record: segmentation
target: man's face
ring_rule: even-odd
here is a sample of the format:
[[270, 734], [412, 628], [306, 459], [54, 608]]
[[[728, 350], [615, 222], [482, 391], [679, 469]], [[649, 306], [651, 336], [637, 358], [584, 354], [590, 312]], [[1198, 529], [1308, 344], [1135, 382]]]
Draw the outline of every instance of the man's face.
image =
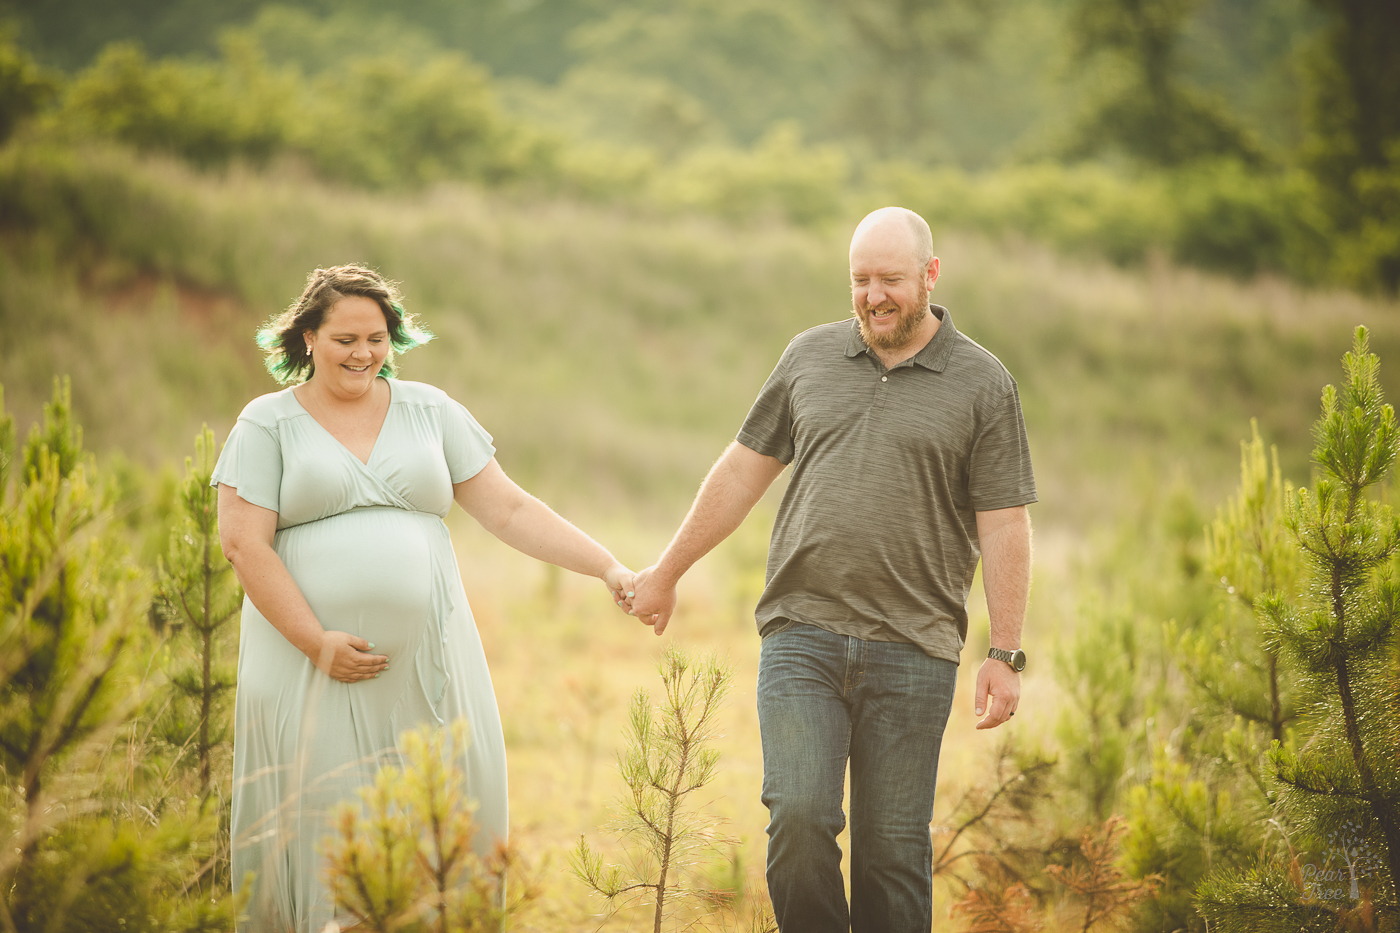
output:
[[858, 319], [861, 335], [867, 345], [876, 350], [896, 351], [905, 347], [914, 339], [928, 311], [928, 286], [929, 270], [921, 267], [908, 245], [897, 238], [869, 236], [852, 244], [850, 272], [854, 313]]

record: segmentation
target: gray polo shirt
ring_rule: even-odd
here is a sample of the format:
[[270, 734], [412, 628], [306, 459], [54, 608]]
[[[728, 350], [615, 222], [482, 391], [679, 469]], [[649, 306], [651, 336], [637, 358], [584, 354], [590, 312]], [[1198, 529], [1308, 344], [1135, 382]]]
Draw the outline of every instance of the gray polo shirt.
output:
[[1037, 498], [1016, 382], [993, 355], [957, 331], [946, 308], [931, 306], [942, 325], [920, 353], [888, 370], [865, 344], [854, 319], [818, 326], [794, 337], [758, 396], [736, 440], [793, 468], [776, 520], [767, 563], [766, 586], [755, 611], [759, 631], [777, 619], [790, 619], [868, 640], [913, 642], [931, 656], [957, 662], [968, 631], [966, 602], [980, 554], [974, 513], [1029, 504]]

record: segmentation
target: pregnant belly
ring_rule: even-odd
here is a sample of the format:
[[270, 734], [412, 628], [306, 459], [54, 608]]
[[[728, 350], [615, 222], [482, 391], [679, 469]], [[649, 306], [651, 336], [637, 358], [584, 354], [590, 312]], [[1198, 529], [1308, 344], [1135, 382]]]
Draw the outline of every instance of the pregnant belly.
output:
[[423, 513], [384, 508], [356, 510], [286, 529], [277, 534], [276, 549], [324, 629], [352, 633], [375, 643], [374, 653], [405, 660], [415, 654], [432, 608], [434, 550], [447, 540], [440, 518]]

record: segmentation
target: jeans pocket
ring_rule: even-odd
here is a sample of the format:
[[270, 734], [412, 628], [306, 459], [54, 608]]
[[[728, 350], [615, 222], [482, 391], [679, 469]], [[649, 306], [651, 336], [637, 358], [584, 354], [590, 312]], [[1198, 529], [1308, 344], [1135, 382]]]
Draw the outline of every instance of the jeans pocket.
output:
[[798, 624], [795, 620], [780, 617], [771, 620], [765, 624], [760, 633], [761, 640], [765, 640], [772, 636], [780, 634]]

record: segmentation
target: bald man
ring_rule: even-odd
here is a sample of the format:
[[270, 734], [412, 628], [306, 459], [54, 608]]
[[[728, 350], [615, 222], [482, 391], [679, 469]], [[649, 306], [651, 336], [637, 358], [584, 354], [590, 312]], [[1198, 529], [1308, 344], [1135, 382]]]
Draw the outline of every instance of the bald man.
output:
[[[818, 326], [791, 340], [732, 444], [709, 472], [685, 521], [657, 563], [638, 576], [630, 610], [661, 634], [674, 611], [676, 582], [691, 565], [734, 530], [787, 464], [793, 470], [776, 519], [756, 621], [762, 639], [757, 692], [764, 761], [763, 800], [770, 812], [767, 879], [779, 927], [785, 933], [927, 933], [931, 926], [931, 844], [929, 832], [940, 748], [967, 630], [967, 598], [980, 556], [990, 618], [990, 653], [979, 669], [974, 702], [978, 729], [996, 728], [1016, 714], [1025, 657], [1019, 645], [1029, 589], [1031, 537], [1027, 507], [1036, 493], [1016, 383], [995, 357], [955, 329], [949, 310], [928, 302], [940, 272], [927, 223], [911, 211], [891, 206], [862, 220], [850, 244], [850, 271], [854, 318]], [[847, 905], [836, 838], [844, 826], [843, 781], [850, 766], [851, 898]]]

